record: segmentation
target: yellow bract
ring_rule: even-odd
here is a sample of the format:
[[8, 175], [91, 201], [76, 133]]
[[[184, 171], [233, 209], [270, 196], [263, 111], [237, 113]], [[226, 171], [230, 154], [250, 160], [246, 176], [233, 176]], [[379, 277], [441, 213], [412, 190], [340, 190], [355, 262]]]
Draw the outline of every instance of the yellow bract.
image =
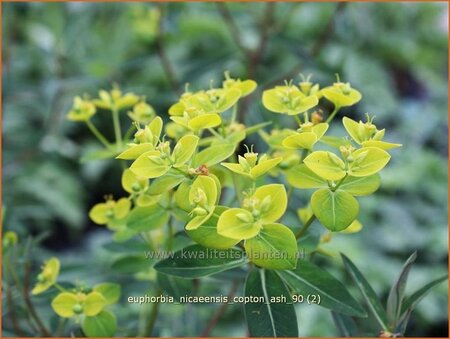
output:
[[90, 120], [92, 116], [96, 113], [96, 107], [91, 101], [85, 100], [78, 96], [74, 98], [74, 101], [73, 106], [70, 112], [68, 113], [67, 118], [72, 121], [86, 121]]
[[46, 262], [45, 262], [42, 268], [41, 272], [38, 276], [38, 281], [34, 288], [32, 289], [31, 293], [34, 295], [42, 293], [55, 284], [60, 270], [60, 263], [58, 259], [53, 257]]

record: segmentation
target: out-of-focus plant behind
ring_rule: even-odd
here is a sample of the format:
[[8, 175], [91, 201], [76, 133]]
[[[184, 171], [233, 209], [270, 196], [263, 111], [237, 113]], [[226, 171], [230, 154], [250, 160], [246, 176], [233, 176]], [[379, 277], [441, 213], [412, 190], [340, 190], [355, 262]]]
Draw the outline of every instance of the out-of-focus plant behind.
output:
[[[55, 254], [61, 259], [63, 268], [61, 277], [67, 281], [78, 279], [94, 284], [109, 279], [123, 283], [124, 295], [145, 290], [145, 282], [130, 284], [127, 275], [110, 269], [116, 256], [101, 245], [110, 240], [111, 234], [88, 220], [87, 212], [108, 191], [118, 198], [124, 194], [119, 184], [121, 173], [112, 160], [79, 161], [99, 146], [85, 126], [65, 120], [74, 96], [83, 93], [95, 96], [98, 88], [109, 88], [116, 82], [125, 90], [146, 96], [160, 116], [167, 118], [167, 110], [188, 83], [192, 89], [205, 88], [212, 81], [219, 85], [221, 72], [229, 70], [233, 76], [257, 80], [259, 86], [253, 97], [260, 97], [263, 89], [310, 72], [318, 83], [330, 83], [329, 74], [338, 73], [343, 81], [349, 81], [363, 93], [365, 99], [347, 114], [356, 120], [363, 118], [365, 111], [376, 115], [376, 124], [388, 127], [393, 139], [405, 145], [395, 152], [391, 166], [382, 173], [383, 184], [378, 194], [361, 200], [363, 230], [358, 237], [337, 235], [328, 249], [333, 254], [343, 249], [365, 273], [380, 295], [387, 295], [390, 284], [407, 256], [418, 248], [419, 259], [411, 273], [408, 290], [415, 290], [433, 277], [442, 276], [447, 270], [447, 88], [447, 5], [443, 3], [259, 3], [253, 4], [197, 3], [145, 4], [58, 3], [5, 3], [3, 7], [3, 121], [3, 231], [14, 230], [22, 242], [34, 248], [32, 257], [25, 255], [20, 260], [33, 262], [33, 273], [41, 261]], [[443, 283], [425, 299], [414, 314], [408, 331], [416, 336], [447, 336], [447, 287]], [[158, 326], [160, 336], [194, 335], [209, 318], [209, 306], [164, 306]], [[316, 336], [336, 335], [329, 312], [315, 306], [301, 305], [300, 333]], [[238, 113], [250, 125], [272, 120], [276, 126], [290, 124], [289, 120], [277, 119], [256, 100], [247, 100]], [[242, 315], [239, 311], [230, 309], [212, 334], [223, 336], [241, 335], [246, 331], [234, 324]], [[123, 306], [116, 309], [124, 337], [136, 324], [136, 306], [122, 301]], [[96, 114], [95, 123], [112, 132], [107, 117]], [[333, 273], [345, 279], [340, 261], [336, 255]], [[38, 303], [39, 313], [54, 317], [49, 305]], [[173, 324], [172, 312], [183, 315], [187, 322]], [[265, 148], [256, 137], [250, 137], [246, 144], [255, 143], [256, 150]], [[4, 324], [3, 335], [14, 335], [13, 327]], [[307, 202], [293, 193], [300, 208]], [[30, 277], [18, 270], [17, 275], [25, 282]], [[228, 293], [218, 288], [214, 293]]]

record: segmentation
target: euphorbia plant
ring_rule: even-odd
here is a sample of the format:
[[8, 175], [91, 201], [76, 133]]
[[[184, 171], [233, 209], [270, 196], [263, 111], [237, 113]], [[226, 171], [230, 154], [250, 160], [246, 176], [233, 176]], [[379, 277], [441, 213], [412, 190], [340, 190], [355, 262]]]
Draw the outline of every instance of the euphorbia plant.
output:
[[[367, 317], [367, 312], [351, 295], [340, 281], [311, 262], [314, 253], [321, 253], [321, 243], [331, 241], [331, 233], [355, 233], [363, 227], [357, 218], [362, 212], [356, 197], [373, 194], [380, 186], [379, 172], [387, 165], [391, 157], [388, 151], [402, 145], [383, 141], [385, 130], [379, 129], [368, 114], [366, 121], [356, 121], [344, 116], [342, 122], [348, 136], [328, 136], [327, 132], [339, 109], [354, 105], [362, 98], [361, 94], [349, 84], [339, 81], [322, 89], [307, 78], [295, 85], [292, 81], [262, 92], [262, 104], [268, 111], [293, 117], [292, 124], [295, 128], [273, 128], [268, 132], [263, 130], [270, 122], [248, 127], [236, 120], [240, 99], [251, 94], [256, 88], [255, 81], [232, 79], [228, 73], [221, 87], [191, 92], [187, 89], [168, 110], [170, 122], [163, 115], [156, 116], [155, 109], [133, 93], [123, 94], [117, 86], [110, 92], [100, 91], [98, 99], [76, 98], [68, 119], [85, 122], [106, 148], [104, 153], [96, 153], [97, 157], [113, 156], [123, 164], [122, 187], [127, 194], [116, 200], [111, 197], [93, 207], [89, 214], [92, 220], [114, 232], [114, 241], [126, 244], [133, 238], [144, 239], [146, 248], [152, 251], [175, 251], [172, 255], [158, 262], [140, 266], [134, 273], [151, 281], [152, 290], [176, 295], [168, 284], [185, 284], [186, 279], [197, 279], [229, 270], [231, 276], [238, 266], [246, 271], [244, 295], [259, 300], [243, 305], [251, 336], [298, 336], [297, 320], [292, 302], [315, 303], [332, 310], [334, 317], [344, 323], [347, 317]], [[53, 307], [60, 317], [84, 313], [88, 320], [89, 300], [91, 294], [63, 293], [54, 300]], [[389, 308], [396, 308], [390, 324], [377, 314], [379, 327], [384, 333], [397, 333], [400, 320], [403, 332], [405, 317], [401, 311], [402, 296], [390, 297]], [[116, 139], [113, 144], [90, 121], [99, 110], [111, 111]], [[267, 145], [265, 152], [250, 145], [243, 154], [236, 154], [251, 133], [258, 133]], [[128, 109], [132, 126], [124, 135], [120, 126], [120, 114]], [[317, 220], [325, 232], [319, 241], [309, 234], [309, 227]], [[344, 262], [358, 285], [364, 278], [346, 257]], [[291, 198], [294, 193], [308, 197], [309, 203], [303, 206], [294, 205]], [[293, 223], [284, 218], [286, 211], [297, 211], [298, 221]], [[334, 110], [325, 116], [321, 108], [326, 100], [334, 105]], [[190, 237], [180, 249], [175, 240], [184, 236]], [[373, 311], [373, 295], [369, 295], [369, 310]], [[309, 257], [301, 255], [307, 243]], [[60, 308], [63, 301], [73, 307]], [[281, 295], [285, 298], [283, 302], [275, 302]], [[237, 274], [233, 280], [243, 282]], [[367, 298], [367, 287], [362, 294]]]

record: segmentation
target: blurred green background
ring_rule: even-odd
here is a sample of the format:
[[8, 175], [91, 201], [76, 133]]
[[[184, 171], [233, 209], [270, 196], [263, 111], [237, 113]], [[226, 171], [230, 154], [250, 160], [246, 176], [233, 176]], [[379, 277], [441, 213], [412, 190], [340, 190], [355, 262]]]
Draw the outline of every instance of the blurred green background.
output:
[[[114, 160], [79, 161], [88, 152], [100, 147], [84, 125], [70, 122], [65, 118], [75, 95], [95, 95], [100, 88], [110, 88], [113, 83], [119, 83], [123, 90], [145, 95], [161, 116], [167, 118], [167, 110], [188, 82], [192, 89], [208, 88], [211, 80], [218, 86], [226, 69], [235, 77], [252, 78], [259, 83], [258, 89], [241, 109], [241, 116], [249, 124], [278, 119], [260, 104], [261, 90], [292, 78], [298, 80], [298, 73], [313, 74], [313, 80], [327, 86], [335, 80], [335, 72], [363, 93], [363, 100], [354, 108], [340, 111], [355, 119], [363, 119], [365, 111], [376, 115], [375, 124], [387, 128], [386, 141], [400, 142], [405, 146], [394, 151], [391, 163], [382, 173], [382, 187], [375, 195], [360, 200], [363, 230], [360, 234], [336, 236], [328, 248], [346, 253], [367, 276], [379, 294], [385, 298], [404, 261], [414, 250], [418, 250], [418, 260], [411, 273], [407, 291], [412, 291], [447, 272], [448, 247], [447, 224], [447, 181], [448, 33], [447, 3], [259, 3], [245, 4], [185, 3], [158, 4], [116, 3], [3, 3], [3, 42], [3, 129], [3, 205], [5, 210], [3, 229], [17, 231], [22, 244], [33, 237], [34, 251], [31, 259], [36, 270], [42, 260], [56, 254], [62, 261], [62, 280], [67, 281], [79, 280], [88, 282], [115, 281], [122, 283], [125, 296], [145, 293], [148, 284], [109, 268], [118, 255], [113, 248], [103, 245], [111, 241], [111, 233], [87, 219], [87, 211], [107, 193], [119, 197], [125, 195], [120, 185], [120, 167]], [[417, 307], [406, 334], [416, 336], [448, 336], [447, 285], [442, 283]], [[216, 306], [177, 306], [163, 305], [156, 329], [159, 336], [197, 336]], [[316, 306], [300, 305], [299, 310], [300, 335], [305, 336], [337, 336], [329, 311]], [[242, 309], [230, 306], [212, 334], [218, 336], [242, 336], [246, 333]], [[114, 311], [118, 317], [121, 336], [134, 335], [140, 306], [126, 304], [125, 297]], [[321, 259], [320, 263], [346, 282], [340, 259]], [[55, 318], [44, 296], [36, 299], [41, 314], [53, 324]], [[112, 139], [113, 131], [108, 118], [97, 115], [93, 122]], [[15, 335], [8, 321], [8, 311], [4, 306], [3, 333], [7, 336]], [[228, 293], [229, 287], [211, 279], [213, 294]], [[255, 134], [247, 142], [255, 144], [257, 150], [264, 150], [264, 144]], [[294, 196], [300, 208], [305, 204], [300, 190]], [[274, 125], [290, 126], [290, 119], [274, 121]], [[343, 129], [335, 123], [334, 131], [343, 136]], [[124, 130], [131, 122], [123, 115]], [[317, 223], [313, 228], [323, 231]]]

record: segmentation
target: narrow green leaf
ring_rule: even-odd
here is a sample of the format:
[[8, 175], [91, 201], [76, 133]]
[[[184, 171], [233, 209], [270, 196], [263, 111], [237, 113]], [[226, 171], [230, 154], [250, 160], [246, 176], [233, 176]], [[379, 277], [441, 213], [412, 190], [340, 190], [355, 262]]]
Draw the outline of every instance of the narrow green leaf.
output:
[[260, 302], [249, 302], [244, 305], [246, 320], [249, 328], [250, 336], [255, 337], [298, 337], [298, 330], [297, 319], [291, 297], [285, 285], [275, 272], [263, 270], [253, 269], [249, 274], [246, 280], [245, 287], [245, 296], [251, 298], [256, 298], [263, 300]]
[[182, 296], [189, 295], [192, 293], [193, 287], [193, 279], [186, 279], [170, 275], [165, 274], [158, 272], [157, 276], [157, 280], [159, 285], [165, 293], [178, 299]]
[[371, 312], [377, 321], [382, 330], [388, 331], [387, 321], [387, 317], [386, 313], [381, 304], [376, 294], [373, 289], [363, 275], [348, 257], [341, 253], [341, 256], [346, 270], [350, 275], [352, 279], [359, 289], [365, 300]]
[[401, 306], [403, 301], [404, 293], [409, 273], [411, 269], [413, 264], [417, 257], [417, 252], [414, 252], [407, 260], [403, 266], [403, 267], [396, 282], [392, 287], [388, 296], [387, 303], [387, 315], [389, 323], [392, 327], [396, 327], [398, 320], [400, 316]]
[[130, 274], [135, 273], [146, 270], [151, 267], [152, 261], [148, 259], [147, 260], [143, 254], [129, 255], [121, 257], [115, 260], [112, 264], [111, 268], [115, 271], [125, 274]]
[[192, 245], [174, 253], [172, 258], [165, 259], [157, 263], [154, 267], [157, 271], [167, 274], [187, 278], [197, 278], [213, 274], [241, 266], [247, 262], [243, 252], [237, 249], [229, 249], [225, 250], [209, 249], [199, 245]]
[[332, 317], [334, 322], [336, 326], [339, 331], [339, 335], [342, 337], [357, 337], [358, 335], [358, 330], [355, 321], [349, 316], [343, 315], [333, 311], [331, 311]]
[[174, 170], [169, 170], [164, 176], [157, 178], [151, 182], [150, 186], [146, 193], [150, 195], [158, 195], [163, 193], [177, 186], [187, 178], [184, 175], [179, 173]]
[[82, 330], [86, 336], [91, 337], [112, 337], [115, 333], [117, 328], [117, 324], [116, 317], [111, 313], [104, 310], [97, 315], [92, 317], [85, 317], [82, 323]]
[[432, 281], [416, 291], [410, 297], [406, 298], [402, 304], [401, 313], [405, 313], [408, 309], [412, 309], [429, 293], [431, 289], [442, 282], [447, 280], [448, 279], [448, 275], [439, 278]]
[[366, 317], [367, 315], [363, 308], [359, 304], [349, 293], [343, 284], [328, 272], [307, 261], [299, 260], [295, 270], [286, 270], [278, 272], [282, 278], [298, 293], [305, 295], [312, 294], [321, 296], [318, 305], [346, 315], [361, 317]]

